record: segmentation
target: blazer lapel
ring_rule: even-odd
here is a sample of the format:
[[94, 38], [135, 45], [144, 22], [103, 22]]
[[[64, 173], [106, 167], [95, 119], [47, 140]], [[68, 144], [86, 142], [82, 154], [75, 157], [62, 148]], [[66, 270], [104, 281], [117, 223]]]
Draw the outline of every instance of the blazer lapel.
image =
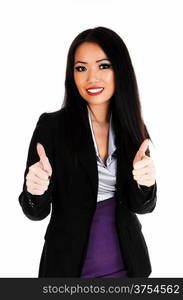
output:
[[80, 136], [80, 146], [81, 144], [80, 150], [78, 153], [78, 159], [81, 166], [85, 172], [91, 184], [92, 189], [93, 193], [95, 199], [97, 199], [98, 187], [98, 175], [97, 162], [95, 148], [93, 140], [89, 122], [87, 113], [85, 110], [84, 124]]

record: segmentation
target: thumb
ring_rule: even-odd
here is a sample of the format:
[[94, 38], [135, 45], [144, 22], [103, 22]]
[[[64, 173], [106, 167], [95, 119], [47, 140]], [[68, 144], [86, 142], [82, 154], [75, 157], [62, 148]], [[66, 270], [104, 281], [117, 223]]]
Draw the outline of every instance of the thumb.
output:
[[51, 166], [50, 164], [44, 148], [42, 144], [38, 143], [37, 144], [37, 152], [39, 156], [41, 164], [42, 164], [43, 168], [49, 175], [50, 177], [51, 175]]
[[146, 154], [145, 153], [148, 148], [149, 144], [149, 139], [145, 139], [142, 143], [140, 147], [139, 148], [138, 152], [142, 159], [145, 155], [146, 157]]

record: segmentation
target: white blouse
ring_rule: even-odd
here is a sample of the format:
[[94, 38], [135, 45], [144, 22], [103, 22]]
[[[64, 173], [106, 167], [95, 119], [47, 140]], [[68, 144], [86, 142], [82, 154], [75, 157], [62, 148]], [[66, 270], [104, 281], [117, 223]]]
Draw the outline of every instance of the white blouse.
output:
[[97, 202], [113, 197], [115, 192], [116, 186], [116, 177], [117, 159], [115, 151], [116, 150], [116, 146], [114, 142], [114, 130], [112, 124], [112, 115], [111, 113], [110, 120], [109, 132], [108, 147], [108, 157], [106, 161], [106, 166], [104, 162], [100, 157], [100, 156], [94, 133], [90, 115], [91, 113], [87, 105], [89, 122], [92, 134], [94, 144], [96, 153], [97, 164], [98, 170], [98, 179], [99, 177], [98, 185], [98, 189]]

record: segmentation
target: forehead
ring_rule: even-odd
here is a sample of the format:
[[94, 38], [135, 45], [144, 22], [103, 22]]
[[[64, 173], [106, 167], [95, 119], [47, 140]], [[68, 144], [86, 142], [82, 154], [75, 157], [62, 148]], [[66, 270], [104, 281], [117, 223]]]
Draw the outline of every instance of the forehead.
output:
[[105, 53], [101, 47], [96, 43], [90, 42], [85, 42], [78, 46], [78, 47], [75, 52], [75, 59], [82, 59], [86, 61], [98, 59], [107, 57]]

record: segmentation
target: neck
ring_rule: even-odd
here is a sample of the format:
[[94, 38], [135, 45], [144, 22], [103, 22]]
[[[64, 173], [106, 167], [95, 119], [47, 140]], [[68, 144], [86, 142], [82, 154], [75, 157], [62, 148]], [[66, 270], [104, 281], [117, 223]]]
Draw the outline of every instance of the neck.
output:
[[102, 125], [108, 123], [109, 123], [110, 118], [109, 103], [105, 103], [103, 104], [98, 105], [94, 104], [88, 104], [88, 108], [90, 112], [92, 122], [96, 122]]

